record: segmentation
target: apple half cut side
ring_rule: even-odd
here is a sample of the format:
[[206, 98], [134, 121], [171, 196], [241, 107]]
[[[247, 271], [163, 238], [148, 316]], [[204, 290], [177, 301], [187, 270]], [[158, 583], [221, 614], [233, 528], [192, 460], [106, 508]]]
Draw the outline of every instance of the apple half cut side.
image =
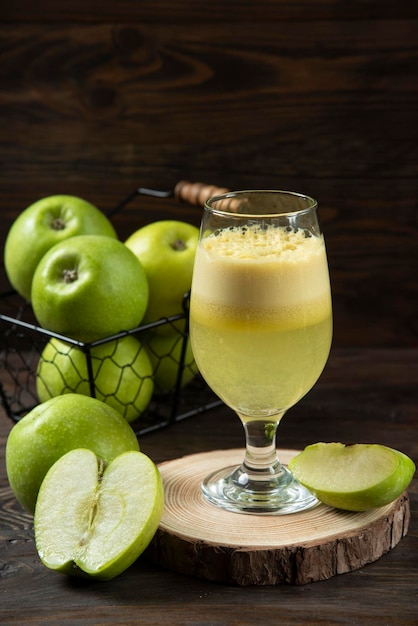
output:
[[50, 468], [40, 488], [34, 518], [35, 542], [40, 559], [48, 568], [70, 575], [91, 577], [102, 580], [110, 580], [123, 572], [138, 558], [152, 540], [161, 518], [164, 500], [162, 480], [158, 469], [149, 457], [138, 451], [123, 452], [107, 465], [89, 449], [78, 448], [66, 453]]
[[342, 443], [325, 443], [321, 442], [308, 446], [290, 461], [289, 468], [295, 478], [308, 489], [323, 503], [336, 508], [352, 511], [363, 511], [383, 506], [393, 501], [406, 490], [412, 479], [415, 471], [415, 464], [408, 456], [401, 452], [379, 444], [360, 444], [346, 445]]

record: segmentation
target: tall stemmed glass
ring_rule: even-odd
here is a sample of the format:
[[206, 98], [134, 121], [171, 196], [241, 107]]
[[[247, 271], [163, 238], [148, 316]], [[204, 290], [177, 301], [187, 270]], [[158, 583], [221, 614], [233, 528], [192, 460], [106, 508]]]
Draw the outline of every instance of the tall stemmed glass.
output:
[[219, 469], [205, 479], [202, 486], [204, 496], [211, 502], [230, 511], [263, 514], [286, 514], [312, 507], [317, 503], [317, 499], [297, 482], [286, 467], [281, 465], [276, 453], [276, 429], [285, 412], [299, 401], [313, 386], [319, 377], [328, 358], [332, 335], [332, 313], [329, 276], [325, 246], [316, 215], [317, 203], [310, 197], [286, 191], [242, 191], [229, 193], [209, 199], [205, 205], [194, 269], [190, 307], [190, 329], [193, 352], [201, 374], [215, 393], [238, 414], [244, 427], [246, 440], [245, 457], [241, 465]]

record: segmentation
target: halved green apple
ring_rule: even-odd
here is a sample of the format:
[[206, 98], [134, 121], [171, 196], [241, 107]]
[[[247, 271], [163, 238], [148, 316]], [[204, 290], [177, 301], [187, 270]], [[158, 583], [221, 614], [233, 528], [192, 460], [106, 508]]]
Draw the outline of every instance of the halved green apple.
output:
[[156, 532], [163, 510], [163, 485], [158, 469], [149, 457], [138, 451], [123, 452], [107, 465], [91, 451], [86, 449], [74, 449], [63, 456], [50, 468], [40, 488], [34, 516], [35, 542], [41, 561], [49, 568], [70, 575], [88, 576], [103, 580], [114, 578], [128, 568], [146, 548]]
[[308, 446], [290, 461], [289, 468], [296, 479], [309, 490], [322, 502], [336, 508], [354, 511], [362, 511], [383, 506], [393, 501], [406, 490], [415, 472], [415, 464], [408, 456], [401, 452], [379, 444], [361, 444], [347, 445], [340, 443], [325, 443], [321, 442]]

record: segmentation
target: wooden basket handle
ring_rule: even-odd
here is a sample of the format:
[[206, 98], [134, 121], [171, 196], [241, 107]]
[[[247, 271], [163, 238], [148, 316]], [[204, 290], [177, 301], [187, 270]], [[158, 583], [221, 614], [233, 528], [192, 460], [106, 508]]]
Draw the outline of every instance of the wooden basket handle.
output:
[[174, 194], [177, 200], [187, 202], [193, 205], [204, 205], [205, 201], [214, 196], [223, 194], [229, 191], [227, 188], [210, 185], [200, 182], [192, 182], [181, 180], [175, 185]]

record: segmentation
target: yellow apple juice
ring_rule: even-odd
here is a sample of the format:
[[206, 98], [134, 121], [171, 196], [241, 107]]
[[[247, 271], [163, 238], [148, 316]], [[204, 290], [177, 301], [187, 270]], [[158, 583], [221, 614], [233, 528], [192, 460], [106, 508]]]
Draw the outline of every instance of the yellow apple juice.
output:
[[217, 395], [244, 418], [276, 418], [308, 392], [318, 379], [328, 358], [332, 335], [332, 319], [330, 285], [325, 247], [322, 236], [317, 236], [304, 230], [273, 226], [261, 227], [257, 225], [222, 229], [211, 234], [200, 241], [196, 255], [191, 295], [190, 328], [193, 353], [202, 376]]

